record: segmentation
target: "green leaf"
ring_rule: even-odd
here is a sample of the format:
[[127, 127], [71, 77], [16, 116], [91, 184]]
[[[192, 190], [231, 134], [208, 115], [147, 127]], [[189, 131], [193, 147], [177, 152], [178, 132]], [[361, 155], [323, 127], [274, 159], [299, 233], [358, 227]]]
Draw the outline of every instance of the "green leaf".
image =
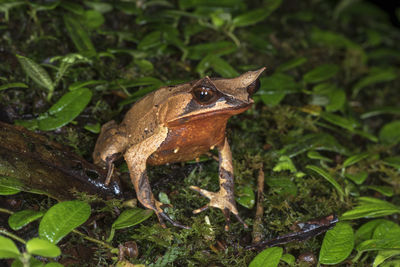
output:
[[366, 158], [370, 156], [370, 154], [366, 152], [364, 153], [362, 153], [354, 155], [346, 159], [343, 163], [342, 167], [345, 168], [346, 168]]
[[400, 107], [397, 107], [385, 106], [383, 107], [375, 108], [362, 114], [360, 117], [363, 119], [366, 119], [371, 117], [380, 115], [385, 114], [389, 114], [400, 115]]
[[91, 132], [96, 134], [100, 133], [101, 129], [101, 126], [99, 122], [95, 123], [97, 124], [87, 124], [84, 126], [84, 130], [85, 129]]
[[64, 22], [69, 35], [75, 46], [78, 51], [86, 56], [91, 57], [96, 55], [96, 51], [94, 46], [88, 34], [79, 22], [76, 17], [72, 17], [71, 15], [64, 15]]
[[237, 46], [233, 43], [228, 41], [220, 41], [218, 42], [214, 42], [204, 43], [188, 47], [188, 58], [191, 59], [196, 60], [200, 60], [210, 54], [212, 55], [219, 56], [230, 54], [236, 51], [237, 50]]
[[355, 184], [359, 185], [363, 184], [363, 183], [368, 177], [368, 172], [364, 171], [365, 172], [353, 173], [345, 173], [345, 177], [349, 179], [355, 183]]
[[303, 57], [299, 57], [291, 60], [280, 65], [276, 68], [275, 72], [283, 72], [297, 67], [302, 65], [307, 62], [307, 58]]
[[274, 267], [278, 266], [281, 257], [284, 250], [280, 247], [272, 247], [264, 250], [260, 253], [250, 262], [249, 267]]
[[313, 165], [307, 165], [306, 168], [312, 170], [320, 175], [326, 180], [334, 186], [337, 191], [338, 191], [339, 195], [343, 197], [344, 193], [343, 189], [341, 187], [335, 179], [327, 172], [323, 169]]
[[308, 72], [303, 76], [303, 80], [308, 83], [314, 83], [323, 81], [328, 79], [336, 75], [340, 68], [335, 64], [327, 63], [329, 64], [324, 64], [319, 66]]
[[51, 79], [46, 70], [32, 60], [26, 57], [20, 55], [16, 55], [19, 62], [26, 74], [35, 82], [40, 86], [46, 88], [51, 93], [54, 89], [53, 81]]
[[390, 186], [384, 186], [372, 185], [368, 185], [367, 188], [378, 192], [383, 195], [387, 197], [392, 197], [394, 193], [393, 188]]
[[356, 248], [358, 252], [386, 250], [394, 250], [392, 249], [400, 250], [400, 239], [398, 238], [391, 238], [387, 239], [372, 239], [364, 241], [357, 246]]
[[[400, 250], [396, 250], [391, 250], [379, 251], [378, 254], [374, 260], [373, 265], [371, 266], [376, 267], [378, 266], [385, 267], [381, 265], [386, 259], [391, 258], [395, 256], [400, 255]], [[399, 266], [399, 263], [391, 265], [390, 264], [387, 266]]]
[[26, 84], [22, 83], [15, 82], [17, 83], [10, 83], [0, 86], [0, 91], [5, 90], [11, 88], [27, 88], [29, 87]]
[[344, 261], [348, 257], [352, 251], [354, 246], [354, 235], [352, 227], [348, 223], [338, 222], [335, 227], [327, 232], [324, 238], [320, 252], [319, 257], [319, 262], [323, 264], [327, 264], [331, 265], [340, 263]]
[[201, 60], [197, 66], [196, 69], [200, 76], [205, 76], [205, 71], [211, 68], [216, 72], [223, 77], [228, 78], [230, 78], [237, 77], [239, 74], [228, 62], [221, 58], [217, 56], [213, 55], [210, 54]]
[[381, 129], [379, 133], [379, 138], [383, 143], [388, 144], [395, 145], [399, 143], [400, 141], [400, 120], [396, 120], [398, 121], [393, 121], [384, 125]]
[[387, 220], [382, 220], [382, 222], [377, 225], [374, 230], [373, 234], [372, 239], [383, 239], [396, 238], [400, 239], [400, 226], [394, 222]]
[[121, 229], [133, 226], [142, 222], [148, 219], [153, 213], [153, 211], [151, 210], [146, 209], [146, 210], [138, 208], [133, 208], [135, 209], [124, 210], [114, 222], [112, 225], [113, 230], [114, 229]]
[[91, 29], [96, 29], [103, 25], [105, 20], [104, 17], [99, 11], [95, 10], [87, 10], [84, 15], [85, 17], [85, 26], [86, 26]]
[[[13, 195], [18, 193], [22, 191], [21, 190], [7, 186], [1, 185], [0, 183], [0, 195]], [[1, 176], [0, 178], [1, 180]]]
[[250, 186], [240, 186], [242, 187], [238, 187], [235, 191], [236, 198], [235, 198], [238, 203], [245, 207], [249, 209], [251, 209], [254, 207], [255, 203], [255, 196], [254, 192]]
[[387, 69], [379, 68], [374, 68], [369, 75], [363, 78], [354, 85], [352, 89], [353, 93], [351, 96], [356, 97], [361, 90], [366, 87], [374, 84], [391, 81], [397, 78], [397, 74], [395, 70], [391, 68]]
[[294, 266], [296, 261], [295, 257], [291, 254], [287, 254], [289, 253], [285, 254], [281, 257], [281, 261], [285, 262], [286, 263], [290, 266]]
[[307, 157], [311, 159], [315, 159], [328, 162], [333, 162], [333, 160], [320, 154], [319, 152], [315, 151], [308, 151], [307, 153]]
[[375, 219], [364, 224], [356, 231], [355, 236], [355, 240], [356, 244], [358, 244], [366, 240], [371, 239], [375, 230], [378, 225], [386, 221], [388, 221], [384, 219]]
[[366, 197], [361, 197], [357, 200], [359, 201], [358, 205], [351, 210], [346, 212], [341, 216], [340, 220], [352, 220], [360, 218], [373, 218], [385, 216], [397, 213], [400, 213], [400, 208], [397, 206], [390, 203], [386, 201], [374, 198]]
[[69, 92], [70, 91], [73, 91], [81, 88], [90, 86], [91, 85], [97, 85], [104, 84], [108, 81], [102, 80], [91, 80], [87, 81], [79, 81], [72, 84], [68, 87]]
[[160, 31], [153, 31], [144, 36], [141, 40], [138, 45], [138, 49], [141, 50], [148, 50], [159, 46], [162, 45], [162, 39], [161, 41], [162, 32]]
[[59, 241], [74, 229], [81, 225], [89, 218], [91, 212], [91, 208], [87, 203], [80, 201], [74, 200], [76, 201], [69, 201], [61, 202], [55, 205], [48, 210], [43, 217], [39, 225], [39, 237], [42, 239], [47, 240], [54, 244], [58, 243]]
[[232, 22], [233, 26], [238, 27], [248, 26], [251, 25], [255, 24], [264, 20], [275, 10], [281, 5], [282, 1], [283, 0], [266, 0], [268, 1], [264, 1], [264, 3], [265, 7], [252, 10], [242, 14], [235, 17]]
[[257, 93], [257, 95], [261, 95], [261, 98], [264, 104], [272, 107], [278, 104], [283, 99], [286, 94], [298, 92], [298, 86], [294, 80], [292, 76], [281, 73], [274, 73], [273, 75], [266, 77], [260, 78], [260, 88]]
[[346, 118], [332, 113], [326, 112], [322, 112], [321, 114], [321, 118], [333, 124], [346, 129], [350, 131], [351, 132], [355, 132], [355, 128], [359, 127], [359, 123], [352, 118]]
[[18, 249], [12, 240], [1, 235], [0, 236], [0, 259], [5, 259], [12, 258], [16, 259], [19, 257], [20, 253]]
[[383, 163], [387, 165], [395, 168], [400, 169], [400, 156], [396, 156], [392, 157], [388, 157], [383, 160]]
[[87, 88], [81, 88], [76, 90], [69, 92], [65, 94], [45, 113], [40, 116], [37, 120], [38, 126], [40, 130], [45, 131], [50, 131], [58, 128], [63, 126], [67, 124], [77, 117], [84, 109], [90, 101], [92, 96], [92, 92]]
[[49, 257], [51, 258], [58, 257], [61, 253], [60, 249], [54, 244], [49, 242], [49, 241], [38, 238], [34, 238], [30, 240], [29, 240], [26, 245], [27, 252], [31, 254], [40, 256], [45, 257]]
[[13, 214], [9, 217], [8, 222], [9, 226], [15, 231], [20, 229], [26, 225], [40, 218], [44, 215], [44, 211], [24, 210], [20, 211]]

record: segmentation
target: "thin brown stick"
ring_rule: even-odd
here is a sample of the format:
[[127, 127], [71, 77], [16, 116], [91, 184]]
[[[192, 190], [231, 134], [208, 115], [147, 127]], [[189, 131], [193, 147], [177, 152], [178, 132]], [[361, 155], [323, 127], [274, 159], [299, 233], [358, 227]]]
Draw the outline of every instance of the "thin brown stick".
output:
[[252, 237], [252, 244], [257, 243], [261, 241], [264, 237], [263, 230], [263, 225], [262, 221], [264, 209], [263, 206], [264, 197], [263, 193], [264, 189], [264, 177], [263, 166], [262, 164], [259, 170], [257, 191], [257, 198], [256, 211], [253, 228]]

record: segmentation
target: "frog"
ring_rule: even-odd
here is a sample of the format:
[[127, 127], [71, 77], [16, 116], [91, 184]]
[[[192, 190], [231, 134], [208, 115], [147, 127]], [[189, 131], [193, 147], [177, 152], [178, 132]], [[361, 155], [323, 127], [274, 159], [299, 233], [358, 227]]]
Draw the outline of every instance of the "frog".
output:
[[115, 160], [122, 158], [127, 162], [130, 178], [136, 192], [137, 199], [146, 208], [154, 211], [162, 227], [166, 227], [166, 221], [177, 227], [189, 229], [189, 227], [171, 219], [164, 211], [165, 205], [156, 200], [152, 192], [147, 173], [147, 167], [194, 160], [216, 148], [219, 156], [219, 192], [212, 192], [194, 185], [189, 188], [209, 199], [208, 204], [192, 212], [196, 214], [206, 210], [210, 207], [221, 209], [226, 221], [225, 229], [229, 229], [231, 213], [246, 229], [248, 226], [239, 215], [234, 196], [234, 180], [231, 150], [226, 135], [226, 129], [228, 118], [248, 110], [255, 101], [251, 98], [260, 86], [260, 75], [265, 71], [264, 67], [257, 70], [246, 72], [234, 78], [214, 78], [206, 77], [186, 83], [170, 86], [164, 86], [146, 95], [135, 103], [127, 112], [119, 125], [113, 120], [103, 125], [95, 145], [93, 156], [94, 163], [108, 169], [106, 185], [113, 172]]

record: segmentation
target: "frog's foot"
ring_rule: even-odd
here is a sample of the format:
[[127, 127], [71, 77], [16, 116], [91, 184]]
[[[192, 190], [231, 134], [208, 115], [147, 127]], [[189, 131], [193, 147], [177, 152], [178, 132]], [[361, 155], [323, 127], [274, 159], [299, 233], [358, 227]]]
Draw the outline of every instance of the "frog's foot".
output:
[[172, 207], [172, 206], [168, 204], [164, 204], [158, 201], [154, 200], [155, 203], [149, 207], [148, 208], [153, 210], [157, 216], [158, 219], [160, 223], [163, 228], [167, 228], [166, 227], [164, 220], [165, 220], [171, 223], [173, 226], [185, 229], [190, 229], [190, 227], [184, 225], [171, 219], [163, 210], [163, 208], [168, 207]]
[[239, 222], [243, 224], [244, 228], [248, 228], [247, 224], [241, 219], [237, 210], [234, 198], [229, 195], [226, 191], [212, 192], [202, 189], [196, 186], [192, 186], [189, 188], [210, 199], [210, 202], [206, 205], [200, 208], [193, 211], [194, 215], [208, 209], [210, 207], [218, 208], [222, 210], [226, 220], [225, 230], [229, 230], [230, 216], [230, 212], [236, 217]]

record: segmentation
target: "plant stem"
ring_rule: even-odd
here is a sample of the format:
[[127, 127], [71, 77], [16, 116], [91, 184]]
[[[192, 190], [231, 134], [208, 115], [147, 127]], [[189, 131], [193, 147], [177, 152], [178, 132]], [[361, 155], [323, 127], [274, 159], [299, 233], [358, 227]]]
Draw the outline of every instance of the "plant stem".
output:
[[0, 208], [0, 212], [6, 213], [8, 214], [12, 214], [15, 213], [11, 211], [3, 208]]
[[10, 232], [3, 228], [0, 228], [0, 234], [2, 234], [6, 236], [11, 237], [11, 238], [24, 244], [26, 244], [26, 241]]
[[82, 236], [85, 239], [94, 243], [98, 244], [111, 250], [115, 248], [105, 242], [98, 240], [94, 238], [92, 238], [86, 235], [75, 229], [72, 231], [77, 234]]

